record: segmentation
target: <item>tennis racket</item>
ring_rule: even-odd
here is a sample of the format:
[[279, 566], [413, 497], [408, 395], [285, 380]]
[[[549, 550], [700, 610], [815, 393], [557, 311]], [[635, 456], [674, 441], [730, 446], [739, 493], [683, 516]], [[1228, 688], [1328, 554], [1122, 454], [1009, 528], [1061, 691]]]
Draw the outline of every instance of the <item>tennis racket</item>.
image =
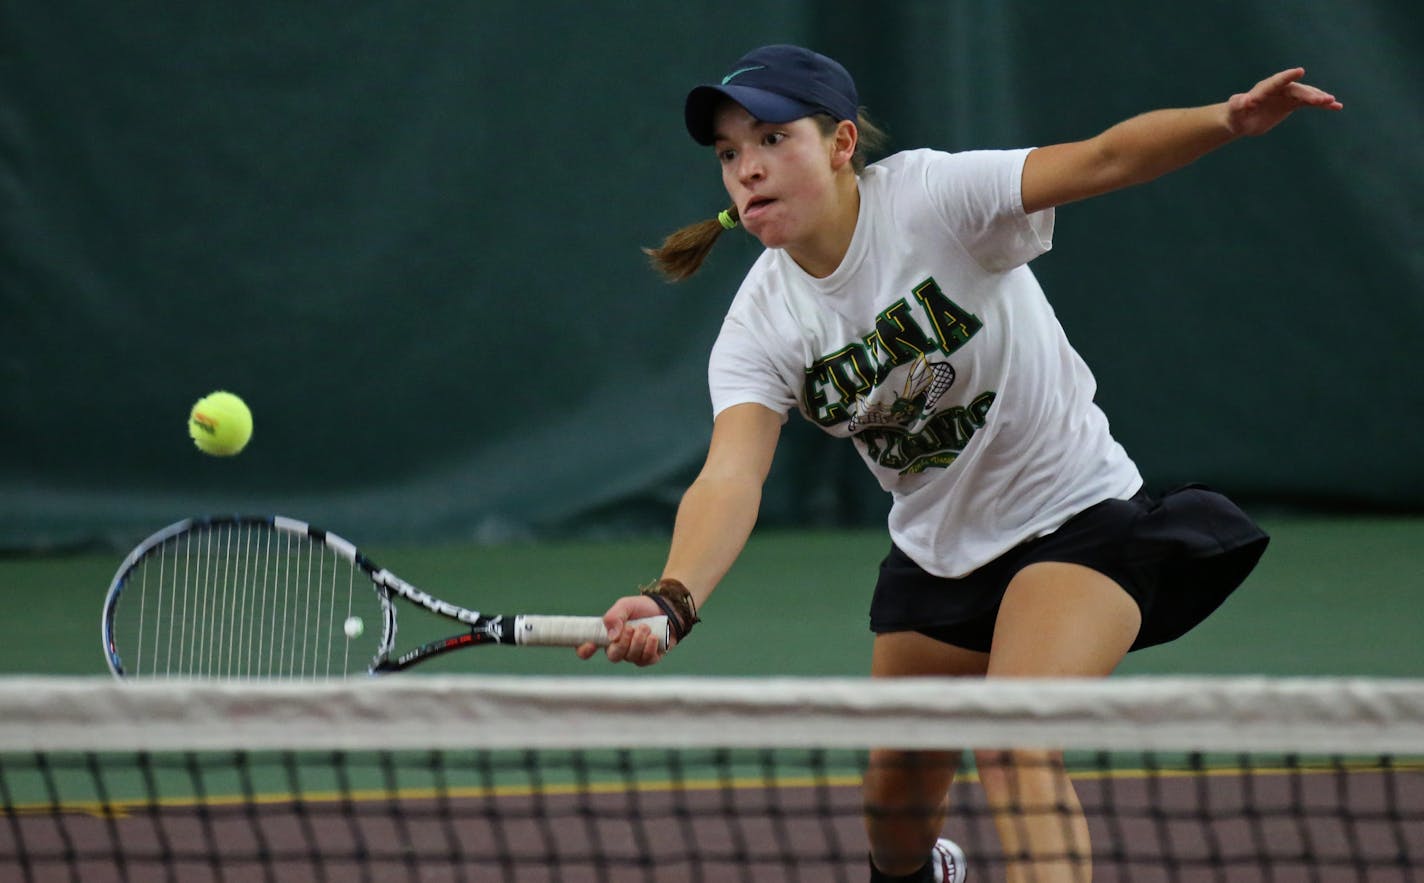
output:
[[[132, 550], [118, 569], [106, 594], [101, 624], [103, 645], [110, 670], [118, 677], [185, 677], [314, 679], [401, 671], [454, 650], [491, 644], [573, 647], [586, 642], [607, 645], [607, 634], [601, 618], [591, 616], [487, 615], [435, 598], [375, 564], [347, 540], [292, 518], [232, 516], [182, 520], [155, 533]], [[396, 648], [398, 600], [460, 625], [458, 631], [400, 652]], [[667, 648], [669, 629], [665, 615], [632, 621], [630, 625], [648, 625]]]

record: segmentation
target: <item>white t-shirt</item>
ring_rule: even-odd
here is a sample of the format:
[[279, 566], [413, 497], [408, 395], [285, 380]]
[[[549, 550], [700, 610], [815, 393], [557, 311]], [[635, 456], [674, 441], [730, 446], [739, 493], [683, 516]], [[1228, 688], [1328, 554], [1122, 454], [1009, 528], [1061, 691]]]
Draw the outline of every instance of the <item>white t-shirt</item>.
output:
[[926, 571], [939, 576], [961, 577], [1028, 539], [1051, 532], [1081, 510], [1104, 499], [1131, 497], [1143, 483], [1135, 464], [1111, 435], [1106, 417], [1093, 401], [1097, 383], [1069, 342], [1026, 262], [1050, 249], [1054, 211], [1025, 214], [1019, 189], [1026, 150], [954, 152], [904, 151], [868, 167], [859, 178], [860, 208], [853, 239], [840, 267], [823, 280], [808, 275], [781, 249], [768, 249], [755, 261], [731, 305], [710, 359], [709, 380], [714, 415], [736, 404], [757, 402], [784, 415], [793, 407], [832, 435], [853, 438], [866, 465], [894, 499], [888, 525], [893, 541]]

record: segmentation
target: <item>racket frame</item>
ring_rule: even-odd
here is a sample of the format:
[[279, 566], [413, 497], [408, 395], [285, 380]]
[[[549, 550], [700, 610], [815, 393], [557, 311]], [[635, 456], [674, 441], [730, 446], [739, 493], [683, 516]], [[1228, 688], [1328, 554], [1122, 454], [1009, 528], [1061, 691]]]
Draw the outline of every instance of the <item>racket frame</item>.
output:
[[[379, 641], [367, 669], [372, 676], [404, 670], [456, 649], [491, 644], [542, 646], [574, 646], [586, 642], [607, 645], [607, 637], [601, 618], [588, 616], [486, 615], [431, 595], [376, 564], [345, 538], [300, 520], [284, 516], [232, 515], [182, 519], [154, 533], [133, 549], [120, 564], [106, 593], [101, 621], [101, 638], [109, 670], [117, 678], [127, 677], [114, 633], [114, 618], [129, 577], [143, 560], [168, 542], [189, 532], [224, 527], [267, 527], [326, 548], [361, 571], [371, 583], [381, 605], [382, 628]], [[466, 630], [416, 647], [394, 656], [398, 627], [396, 597], [465, 626]], [[670, 643], [670, 629], [665, 615], [629, 621], [629, 627], [648, 626], [659, 636], [660, 646], [666, 650]]]

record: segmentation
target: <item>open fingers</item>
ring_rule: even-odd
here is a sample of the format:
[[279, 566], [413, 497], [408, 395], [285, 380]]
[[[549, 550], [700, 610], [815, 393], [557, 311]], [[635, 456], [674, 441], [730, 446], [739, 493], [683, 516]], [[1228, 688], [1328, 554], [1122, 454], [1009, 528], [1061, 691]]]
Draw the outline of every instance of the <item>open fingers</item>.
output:
[[1306, 72], [1301, 66], [1281, 71], [1261, 81], [1253, 91], [1263, 95], [1277, 92], [1286, 88], [1289, 84], [1299, 81]]
[[1310, 106], [1336, 110], [1342, 109], [1343, 105], [1333, 95], [1315, 87], [1302, 83], [1294, 82], [1288, 86], [1288, 94], [1299, 103]]
[[1275, 96], [1283, 96], [1299, 104], [1336, 109], [1344, 107], [1333, 95], [1313, 86], [1300, 82], [1305, 73], [1304, 68], [1296, 67], [1279, 72], [1261, 81], [1252, 91], [1252, 97], [1258, 101], [1265, 100]]
[[1298, 67], [1281, 71], [1261, 81], [1248, 92], [1232, 96], [1227, 103], [1227, 127], [1236, 135], [1261, 135], [1275, 127], [1302, 106], [1328, 110], [1340, 110], [1344, 107], [1333, 95], [1299, 81], [1306, 71]]

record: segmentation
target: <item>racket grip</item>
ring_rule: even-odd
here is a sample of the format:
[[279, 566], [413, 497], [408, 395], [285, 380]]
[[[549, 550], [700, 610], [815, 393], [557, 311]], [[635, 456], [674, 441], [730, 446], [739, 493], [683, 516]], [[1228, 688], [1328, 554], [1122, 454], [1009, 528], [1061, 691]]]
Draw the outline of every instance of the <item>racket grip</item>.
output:
[[[515, 644], [523, 646], [553, 646], [572, 647], [591, 642], [598, 646], [605, 646], [609, 643], [606, 629], [600, 617], [584, 616], [563, 616], [521, 615], [515, 617]], [[646, 625], [658, 636], [660, 648], [666, 650], [669, 644], [669, 628], [666, 616], [658, 616], [629, 620], [627, 627]]]

